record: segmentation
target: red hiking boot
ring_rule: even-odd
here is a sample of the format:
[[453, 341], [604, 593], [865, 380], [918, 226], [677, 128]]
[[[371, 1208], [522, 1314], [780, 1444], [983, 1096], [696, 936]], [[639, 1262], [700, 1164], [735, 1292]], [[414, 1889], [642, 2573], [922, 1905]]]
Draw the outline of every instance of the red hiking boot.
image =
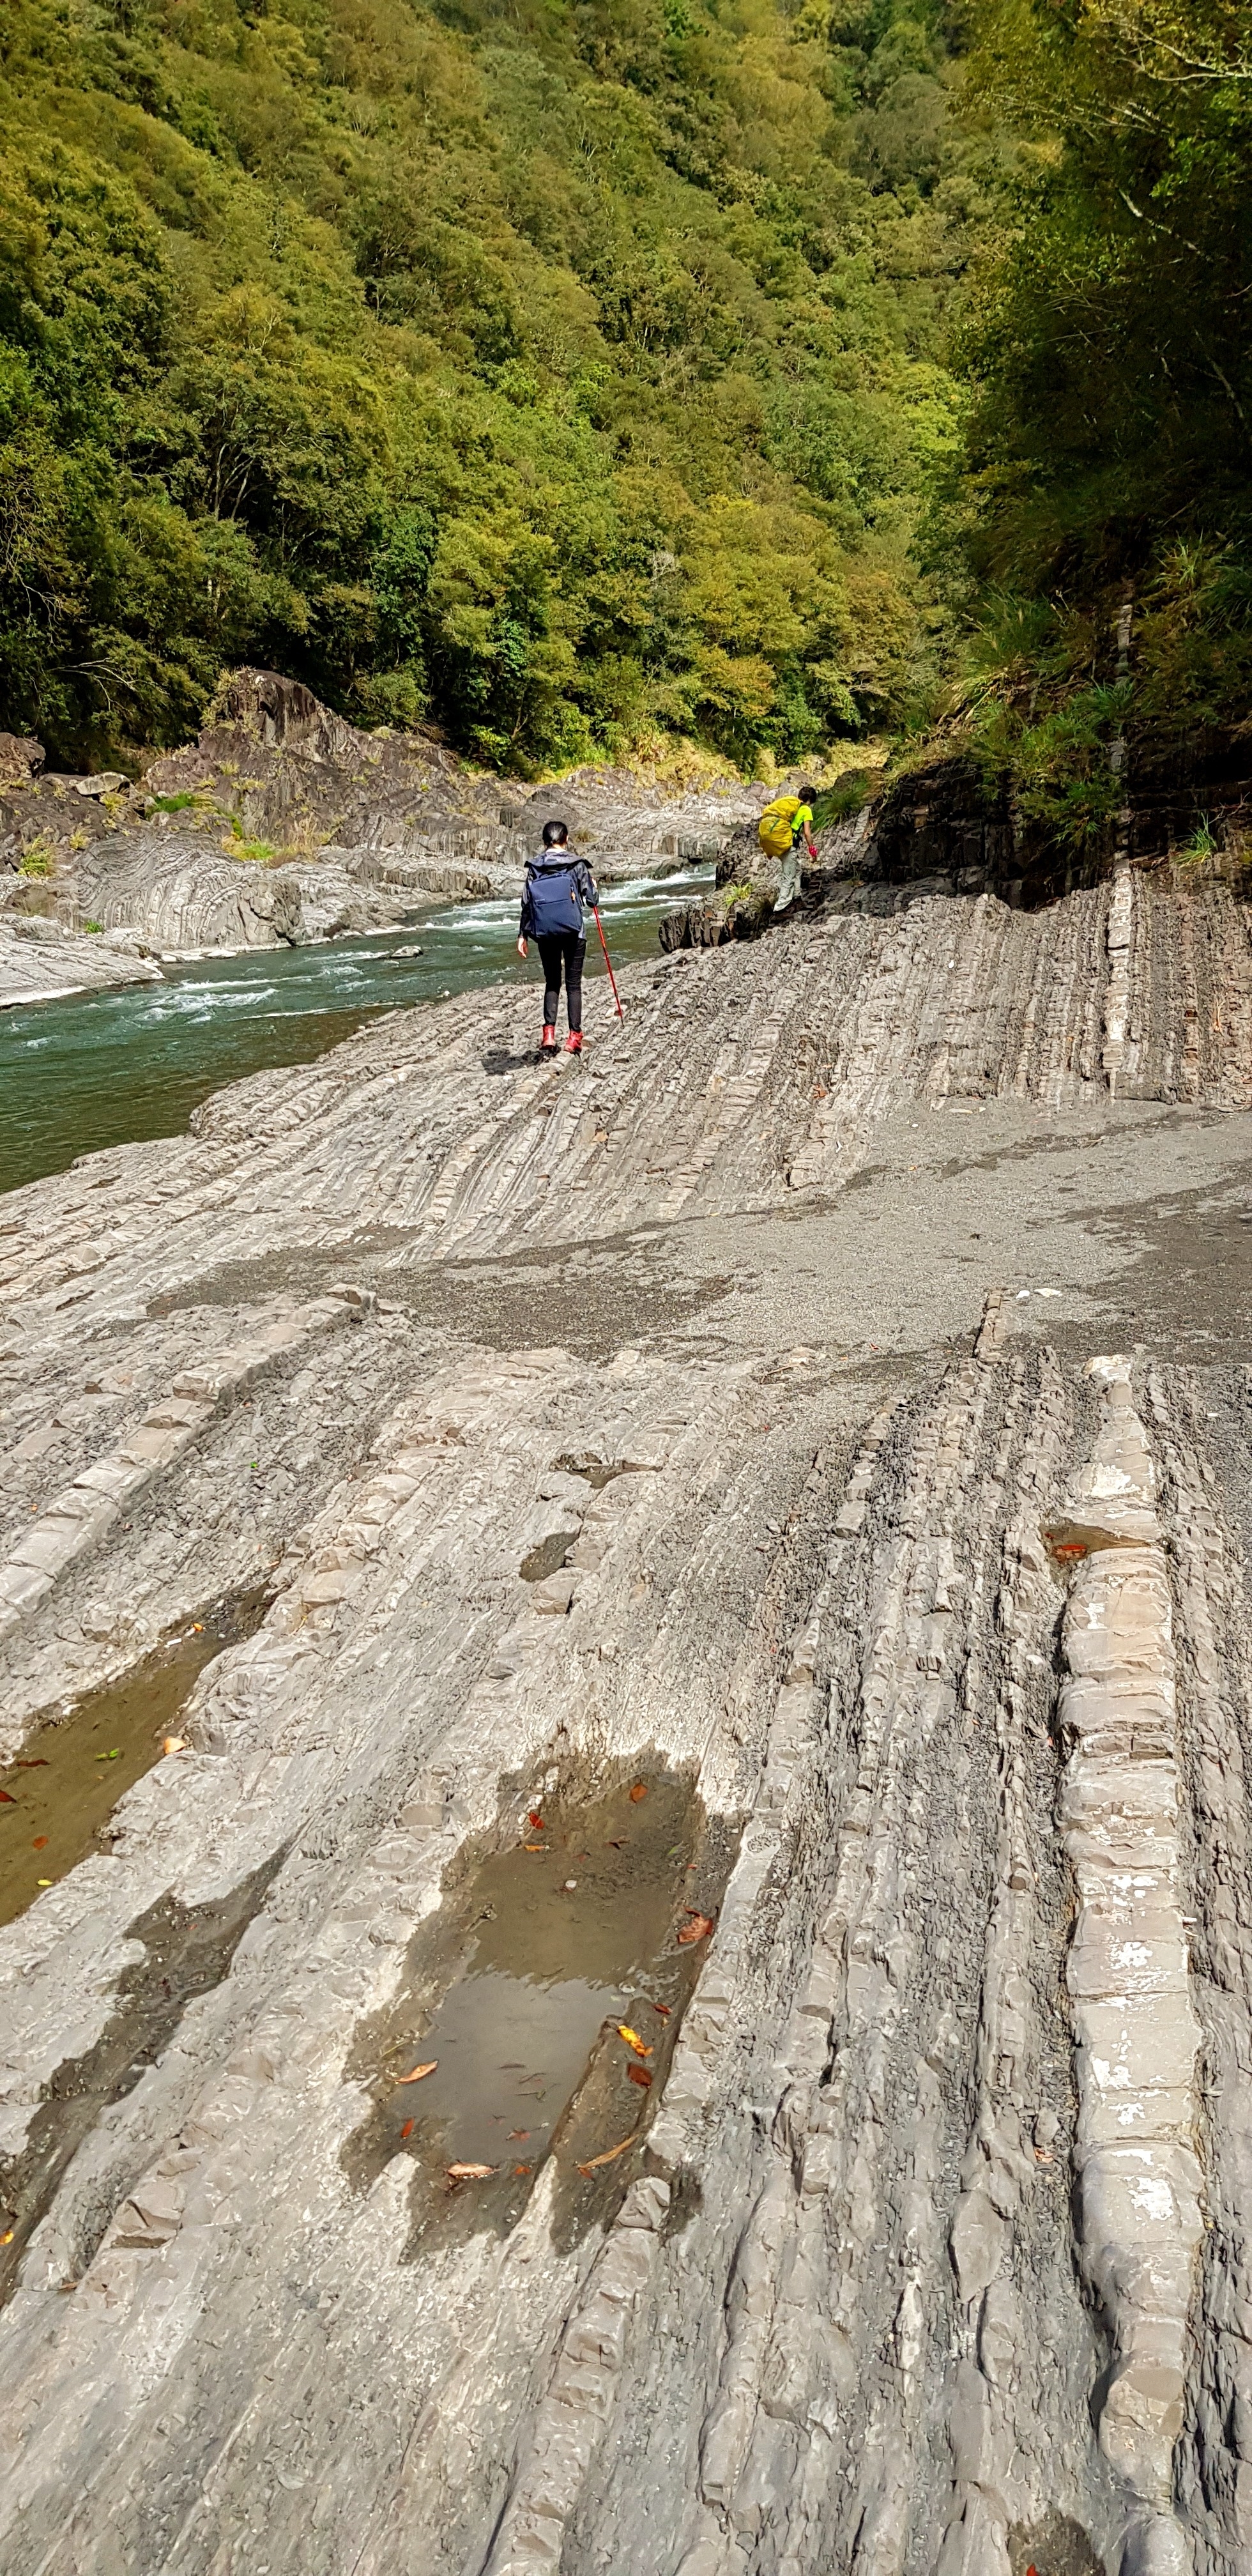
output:
[[583, 1047], [583, 1037], [581, 1031], [571, 1031], [567, 1036], [565, 1051], [572, 1054], [580, 1054]]
[[558, 1051], [558, 1045], [556, 1027], [552, 1024], [545, 1024], [542, 1031], [540, 1046], [540, 1055], [555, 1055]]

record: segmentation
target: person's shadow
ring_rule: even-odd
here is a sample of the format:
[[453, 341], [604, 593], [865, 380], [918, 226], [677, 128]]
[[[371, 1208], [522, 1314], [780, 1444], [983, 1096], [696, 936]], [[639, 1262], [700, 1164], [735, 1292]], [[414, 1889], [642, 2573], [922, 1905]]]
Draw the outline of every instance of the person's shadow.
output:
[[538, 1061], [538, 1050], [533, 1048], [521, 1053], [511, 1053], [502, 1049], [493, 1050], [484, 1055], [481, 1060], [483, 1072], [493, 1076], [531, 1067]]

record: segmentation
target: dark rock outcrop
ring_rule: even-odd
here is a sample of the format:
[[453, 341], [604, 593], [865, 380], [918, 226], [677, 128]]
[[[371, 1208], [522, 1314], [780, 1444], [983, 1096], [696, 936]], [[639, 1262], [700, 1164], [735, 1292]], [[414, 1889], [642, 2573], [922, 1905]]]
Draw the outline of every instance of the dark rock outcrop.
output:
[[663, 918], [658, 933], [660, 945], [667, 954], [682, 948], [716, 947], [733, 940], [750, 940], [761, 936], [772, 916], [774, 896], [767, 886], [751, 885], [723, 890], [710, 901], [675, 910]]
[[43, 745], [31, 737], [19, 737], [9, 732], [0, 732], [0, 784], [25, 783], [43, 768], [46, 756]]

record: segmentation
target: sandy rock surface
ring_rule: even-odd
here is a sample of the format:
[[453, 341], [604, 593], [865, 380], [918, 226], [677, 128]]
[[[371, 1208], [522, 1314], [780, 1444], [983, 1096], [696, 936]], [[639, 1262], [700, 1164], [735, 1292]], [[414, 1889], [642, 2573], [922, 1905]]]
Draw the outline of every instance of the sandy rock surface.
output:
[[[386, 1018], [313, 1065], [255, 1077], [207, 1102], [188, 1137], [108, 1152], [4, 1200], [0, 1261], [0, 1682], [8, 1756], [227, 1598], [256, 1602], [88, 1853], [2, 1929], [0, 2557], [11, 2576], [349, 2576], [1071, 2575], [1240, 2568], [1252, 2543], [1252, 2284], [1243, 2214], [1252, 2179], [1252, 1942], [1248, 1914], [1252, 1491], [1252, 941], [1247, 914], [1220, 883], [1184, 895], [1132, 874], [1033, 914], [975, 895], [797, 920], [761, 941], [627, 971], [625, 1027], [594, 1015], [585, 1061], [535, 1062], [529, 998], [502, 991]], [[458, 2133], [421, 2108], [425, 2061], [487, 1986], [513, 1977], [507, 2080], [533, 2089], [479, 2174], [449, 2179]], [[588, 2050], [545, 2098], [526, 2020], [553, 1982], [592, 2001]], [[660, 1941], [601, 1977], [602, 1913], [639, 1872]], [[600, 1799], [622, 1820], [585, 1852], [574, 1829]], [[642, 1839], [662, 1799], [681, 1817], [668, 1853]]]

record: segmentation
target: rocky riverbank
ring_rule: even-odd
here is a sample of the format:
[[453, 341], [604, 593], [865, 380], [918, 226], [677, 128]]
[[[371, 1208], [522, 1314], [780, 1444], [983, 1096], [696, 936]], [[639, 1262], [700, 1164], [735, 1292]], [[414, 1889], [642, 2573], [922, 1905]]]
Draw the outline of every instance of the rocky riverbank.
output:
[[[676, 796], [624, 772], [588, 771], [536, 791], [468, 769], [432, 736], [357, 733], [298, 684], [266, 672], [242, 671], [227, 683], [219, 716], [192, 747], [157, 759], [135, 785], [116, 774], [87, 778], [50, 775], [38, 743], [0, 736], [0, 1000], [29, 998], [20, 957], [3, 934], [24, 919], [44, 920], [76, 943], [61, 953], [62, 990], [128, 980], [122, 957], [270, 947], [394, 927], [432, 901], [462, 902], [516, 890], [554, 799], [605, 883], [717, 857], [733, 827], [758, 811], [764, 793], [728, 779]], [[83, 938], [119, 934], [90, 960]]]
[[[779, 924], [765, 940], [627, 970], [625, 1027], [594, 1011], [587, 1060], [536, 1064], [529, 996], [499, 991], [384, 1020], [312, 1066], [255, 1077], [208, 1102], [188, 1137], [111, 1151], [7, 1199], [0, 1298], [0, 1633], [11, 1911], [0, 1942], [6, 2037], [0, 2084], [0, 2527], [12, 2576], [252, 2569], [386, 2576], [757, 2576], [913, 2566], [966, 2576], [1235, 2567], [1247, 2552], [1243, 2405], [1252, 2028], [1244, 1778], [1250, 1741], [1252, 938], [1229, 887], [1125, 873], [1033, 914], [970, 893]], [[53, 1719], [135, 1781], [56, 1864], [30, 1809]], [[233, 1631], [174, 1708], [150, 1658], [219, 1617]], [[124, 1689], [152, 1694], [139, 1734], [115, 1732]]]
[[145, 952], [133, 933], [123, 931], [100, 939], [65, 931], [57, 920], [19, 914], [0, 921], [0, 1008], [137, 983], [161, 980], [161, 967]]

